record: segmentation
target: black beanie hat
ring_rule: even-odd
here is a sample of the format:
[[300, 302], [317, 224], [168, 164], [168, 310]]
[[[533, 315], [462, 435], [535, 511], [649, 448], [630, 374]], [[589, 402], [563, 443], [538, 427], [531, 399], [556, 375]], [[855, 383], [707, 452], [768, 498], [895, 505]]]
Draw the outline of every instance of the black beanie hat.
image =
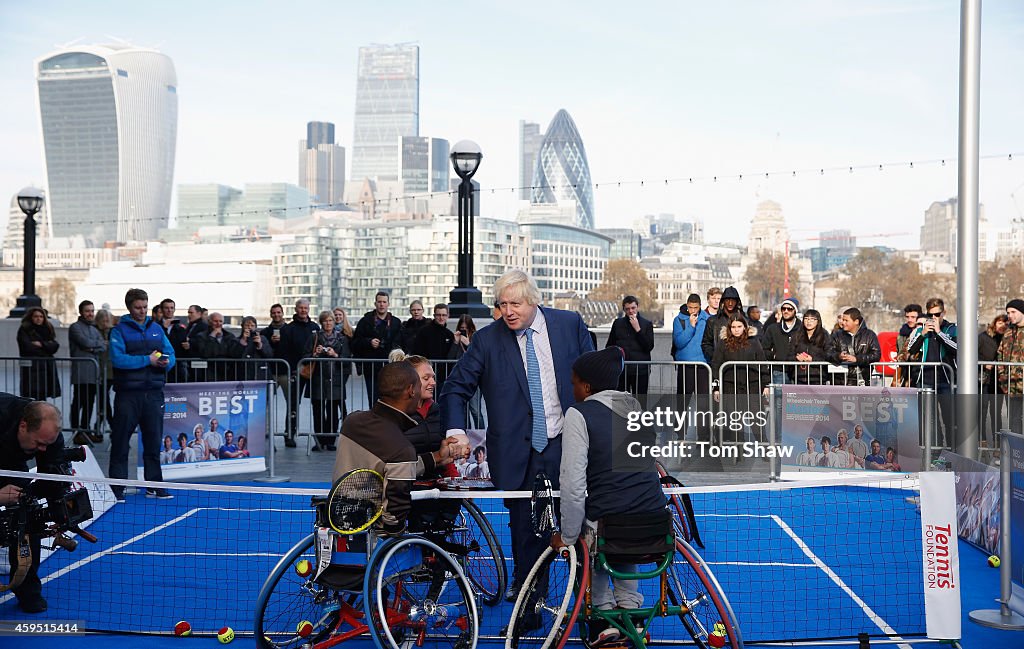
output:
[[1013, 308], [1017, 310], [1022, 313], [1024, 313], [1024, 299], [1017, 298], [1009, 301], [1006, 306], [1006, 309]]
[[620, 347], [614, 346], [598, 351], [588, 352], [580, 356], [573, 365], [572, 370], [583, 381], [590, 384], [592, 392], [596, 393], [605, 390], [617, 390], [619, 377], [623, 371], [624, 363], [624, 352]]

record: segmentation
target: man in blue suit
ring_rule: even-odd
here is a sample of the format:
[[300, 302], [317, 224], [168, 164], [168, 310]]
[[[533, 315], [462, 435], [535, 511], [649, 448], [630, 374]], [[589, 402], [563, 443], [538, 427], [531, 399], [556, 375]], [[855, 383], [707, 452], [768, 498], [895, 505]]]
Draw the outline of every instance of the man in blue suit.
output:
[[[502, 275], [494, 285], [494, 294], [502, 317], [477, 332], [466, 352], [453, 369], [441, 392], [440, 403], [444, 425], [449, 435], [463, 431], [466, 424], [467, 403], [479, 388], [486, 402], [489, 423], [486, 442], [492, 480], [500, 490], [530, 490], [537, 472], [545, 472], [557, 488], [561, 456], [561, 437], [564, 412], [575, 403], [571, 381], [572, 365], [579, 356], [595, 349], [589, 331], [577, 313], [540, 307], [541, 296], [535, 280], [522, 270], [511, 270]], [[513, 601], [533, 564], [546, 547], [546, 540], [537, 538], [532, 531], [529, 500], [511, 499], [505, 502], [509, 511], [514, 573], [506, 598]]]

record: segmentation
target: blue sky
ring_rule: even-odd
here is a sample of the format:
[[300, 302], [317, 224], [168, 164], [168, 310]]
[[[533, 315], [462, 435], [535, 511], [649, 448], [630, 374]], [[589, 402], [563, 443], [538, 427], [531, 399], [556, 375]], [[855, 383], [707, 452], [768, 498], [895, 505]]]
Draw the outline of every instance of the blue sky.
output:
[[[844, 225], [861, 234], [909, 232], [911, 236], [889, 236], [883, 242], [913, 247], [927, 205], [956, 195], [959, 2], [902, 0], [734, 2], [515, 2], [254, 2], [96, 3], [0, 0], [0, 143], [0, 196], [44, 180], [32, 61], [62, 44], [106, 42], [112, 37], [159, 49], [175, 60], [180, 98], [176, 183], [297, 181], [296, 145], [308, 120], [332, 121], [350, 156], [358, 46], [373, 43], [416, 42], [421, 46], [420, 132], [425, 135], [478, 141], [486, 157], [479, 173], [484, 213], [513, 216], [513, 192], [488, 192], [517, 182], [517, 125], [520, 118], [546, 124], [560, 107], [570, 111], [584, 139], [594, 181], [598, 227], [623, 226], [644, 213], [668, 212], [703, 218], [708, 239], [742, 241], [758, 199], [779, 200], [796, 239]], [[1004, 225], [1024, 207], [1024, 1], [985, 0], [982, 29], [981, 155], [1022, 154], [981, 163], [981, 197], [992, 225]], [[878, 170], [763, 178], [763, 172], [942, 159], [947, 165], [888, 166]], [[744, 173], [744, 181], [701, 179]], [[664, 179], [692, 178], [696, 181], [664, 183]]]

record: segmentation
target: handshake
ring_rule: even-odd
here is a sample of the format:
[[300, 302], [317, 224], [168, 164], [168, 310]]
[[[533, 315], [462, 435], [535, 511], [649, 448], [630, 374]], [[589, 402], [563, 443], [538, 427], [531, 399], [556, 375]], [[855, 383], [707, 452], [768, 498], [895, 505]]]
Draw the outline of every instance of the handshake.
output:
[[434, 453], [435, 463], [440, 466], [448, 465], [460, 458], [469, 456], [470, 449], [468, 437], [463, 434], [456, 434], [442, 440], [440, 449]]

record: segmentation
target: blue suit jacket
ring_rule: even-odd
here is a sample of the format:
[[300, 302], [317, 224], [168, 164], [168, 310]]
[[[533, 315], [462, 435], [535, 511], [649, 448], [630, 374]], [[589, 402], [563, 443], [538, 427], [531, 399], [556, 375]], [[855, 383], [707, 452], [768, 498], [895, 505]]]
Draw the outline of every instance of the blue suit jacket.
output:
[[[499, 489], [510, 490], [518, 489], [523, 484], [531, 449], [532, 411], [526, 373], [516, 335], [502, 320], [496, 320], [476, 333], [464, 356], [460, 359], [445, 382], [439, 398], [445, 430], [465, 428], [466, 404], [479, 387], [486, 402], [488, 423], [486, 443], [492, 479]], [[560, 404], [563, 412], [575, 403], [570, 377], [572, 365], [581, 354], [595, 350], [589, 331], [578, 313], [541, 307], [545, 318], [552, 355]]]

